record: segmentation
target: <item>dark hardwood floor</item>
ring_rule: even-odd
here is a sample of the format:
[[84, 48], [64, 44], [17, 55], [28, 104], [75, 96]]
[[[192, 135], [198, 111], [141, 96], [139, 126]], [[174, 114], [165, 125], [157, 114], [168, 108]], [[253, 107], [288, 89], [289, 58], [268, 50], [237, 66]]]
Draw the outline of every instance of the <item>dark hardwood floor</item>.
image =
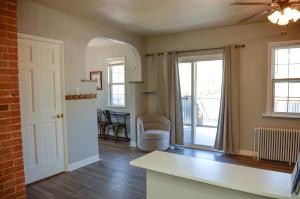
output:
[[181, 148], [177, 148], [174, 150], [169, 150], [169, 152], [189, 156], [216, 161], [221, 162], [240, 165], [257, 168], [270, 170], [275, 171], [290, 173], [292, 173], [294, 166], [284, 162], [279, 162], [263, 160], [257, 160], [251, 157], [246, 156], [234, 155], [225, 154], [220, 152], [212, 151], [199, 150], [186, 148], [183, 148], [179, 147]]
[[144, 154], [145, 153], [138, 152], [127, 145], [120, 142], [116, 144], [110, 141], [100, 141], [99, 149], [100, 151], [100, 157], [102, 160], [95, 163], [71, 172], [63, 173], [45, 180], [40, 181], [27, 186], [27, 199], [43, 199], [47, 198], [60, 199], [78, 198], [83, 199], [92, 199], [96, 198], [100, 199], [141, 199], [145, 198], [146, 188], [145, 171], [141, 169], [130, 166], [128, 161], [130, 161]]
[[[130, 166], [129, 161], [146, 154], [134, 149], [128, 146], [128, 144], [121, 142], [116, 143], [109, 141], [100, 140], [99, 151], [100, 149], [100, 156], [102, 160], [90, 165], [71, 172], [59, 174], [44, 180], [31, 184], [27, 186], [27, 199], [44, 199], [48, 198], [55, 199], [70, 199], [68, 198], [92, 199], [96, 198], [101, 199], [146, 199], [146, 179], [144, 170]], [[283, 163], [276, 163], [269, 161], [258, 161], [250, 157], [237, 156], [233, 155], [225, 155], [221, 153], [200, 150], [181, 148], [170, 149], [169, 152], [212, 160], [266, 169], [285, 172], [291, 172], [294, 167]]]

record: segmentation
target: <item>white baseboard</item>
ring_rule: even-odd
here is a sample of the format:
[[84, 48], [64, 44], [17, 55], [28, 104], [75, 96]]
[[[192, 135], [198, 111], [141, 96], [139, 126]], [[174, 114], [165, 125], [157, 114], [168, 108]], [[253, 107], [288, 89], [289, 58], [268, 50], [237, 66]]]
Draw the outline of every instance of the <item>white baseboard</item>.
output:
[[130, 146], [132, 147], [136, 147], [137, 145], [135, 141], [130, 141]]
[[99, 155], [94, 155], [96, 156], [93, 156], [83, 160], [69, 164], [67, 170], [68, 171], [72, 171], [88, 165], [98, 161], [102, 159], [99, 158]]
[[254, 155], [253, 152], [254, 151], [248, 150], [239, 150], [239, 155], [246, 156], [251, 156], [252, 157]]

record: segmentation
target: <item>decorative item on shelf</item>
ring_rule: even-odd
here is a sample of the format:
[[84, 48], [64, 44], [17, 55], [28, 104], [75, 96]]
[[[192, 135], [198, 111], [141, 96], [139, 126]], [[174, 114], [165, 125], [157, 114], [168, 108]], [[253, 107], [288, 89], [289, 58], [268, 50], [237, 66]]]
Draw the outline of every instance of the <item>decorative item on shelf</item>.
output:
[[102, 90], [102, 71], [91, 71], [90, 74], [90, 80], [96, 80], [97, 82], [97, 90]]
[[73, 100], [88, 99], [92, 99], [97, 98], [97, 95], [95, 94], [84, 94], [80, 95], [67, 95], [65, 96], [65, 100]]

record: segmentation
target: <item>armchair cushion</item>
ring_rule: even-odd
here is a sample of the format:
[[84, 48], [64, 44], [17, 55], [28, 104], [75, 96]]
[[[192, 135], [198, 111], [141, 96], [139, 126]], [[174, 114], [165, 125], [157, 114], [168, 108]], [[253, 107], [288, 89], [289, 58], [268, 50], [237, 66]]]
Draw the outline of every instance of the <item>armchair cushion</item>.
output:
[[143, 124], [144, 130], [153, 130], [151, 129], [161, 130], [170, 131], [170, 121], [165, 117], [161, 115], [157, 114], [145, 114], [140, 116], [139, 116], [138, 120]]
[[157, 130], [161, 130], [166, 128], [166, 125], [163, 124], [159, 122], [144, 122], [144, 128], [145, 132], [147, 130], [151, 130], [155, 129]]

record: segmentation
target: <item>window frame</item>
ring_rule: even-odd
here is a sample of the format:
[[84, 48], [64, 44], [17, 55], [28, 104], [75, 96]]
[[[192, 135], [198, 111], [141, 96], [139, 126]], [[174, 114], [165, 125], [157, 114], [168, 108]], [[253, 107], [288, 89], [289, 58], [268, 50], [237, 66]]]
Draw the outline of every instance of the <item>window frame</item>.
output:
[[272, 42], [268, 44], [268, 63], [267, 94], [267, 108], [266, 112], [267, 113], [262, 116], [268, 117], [295, 118], [300, 118], [300, 113], [284, 112], [275, 112], [274, 109], [275, 86], [275, 82], [288, 82], [299, 81], [300, 83], [300, 78], [281, 78], [275, 79], [273, 78], [275, 73], [274, 68], [275, 70], [275, 62], [274, 64], [275, 58], [275, 49], [282, 48], [297, 46], [300, 46], [300, 40], [294, 40], [292, 41]]
[[[196, 105], [195, 100], [195, 95], [197, 88], [196, 82], [197, 66], [197, 62], [206, 61], [212, 61], [221, 60], [223, 61], [222, 68], [222, 83], [221, 87], [223, 87], [224, 77], [224, 71], [225, 57], [224, 50], [217, 50], [219, 51], [207, 52], [202, 54], [200, 53], [196, 55], [183, 55], [178, 57], [178, 64], [183, 63], [187, 63], [191, 64], [191, 82], [190, 80], [191, 86], [191, 138], [191, 143], [185, 144], [184, 143], [185, 146], [194, 148], [198, 149], [215, 151], [216, 150], [212, 147], [214, 146], [196, 144], [194, 139], [194, 135], [196, 126], [196, 122], [195, 118], [197, 113], [196, 112], [193, 106], [194, 105], [195, 106]], [[214, 128], [218, 128], [218, 126], [205, 125], [202, 127]], [[222, 94], [220, 97], [220, 102], [222, 99]]]
[[[106, 65], [108, 72], [108, 105], [106, 106], [111, 107], [120, 108], [124, 108], [128, 107], [126, 105], [127, 102], [126, 97], [127, 97], [126, 92], [126, 58], [124, 57], [116, 57], [114, 58], [110, 58], [106, 59]], [[119, 63], [115, 64], [111, 64], [109, 63], [114, 61], [118, 61], [123, 62], [124, 70], [124, 82], [122, 83], [113, 83], [111, 82], [112, 78], [112, 69], [110, 69], [114, 66], [116, 66], [120, 65]], [[124, 85], [124, 105], [118, 105], [112, 104], [112, 86], [114, 85]]]

